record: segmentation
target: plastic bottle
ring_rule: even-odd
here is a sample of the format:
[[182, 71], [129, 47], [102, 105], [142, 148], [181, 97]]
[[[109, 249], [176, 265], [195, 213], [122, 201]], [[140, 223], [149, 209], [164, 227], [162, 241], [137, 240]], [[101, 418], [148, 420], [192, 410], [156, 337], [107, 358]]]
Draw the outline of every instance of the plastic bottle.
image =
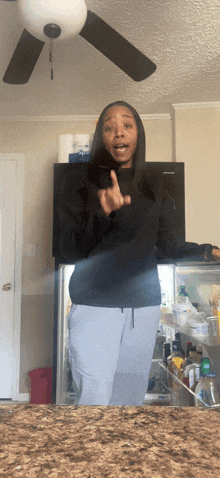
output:
[[189, 357], [189, 349], [191, 345], [192, 347], [192, 342], [190, 341], [188, 341], [187, 344], [186, 358]]
[[[171, 354], [170, 343], [171, 342], [165, 342], [163, 345], [163, 364], [166, 368], [168, 366], [167, 359]], [[168, 380], [169, 376], [168, 371], [164, 372], [163, 373], [163, 379], [164, 381], [166, 386], [168, 386]]]
[[185, 368], [187, 364], [191, 363], [191, 358], [188, 362], [189, 357], [190, 347], [192, 346], [192, 342], [190, 341], [188, 341], [187, 344], [187, 349], [186, 356], [181, 368], [181, 381], [186, 385], [189, 387], [189, 378], [187, 377], [185, 377]]
[[[183, 362], [185, 357], [182, 355], [181, 348], [181, 344], [178, 342], [180, 341], [173, 341], [172, 344], [172, 348], [173, 352], [172, 353], [167, 359], [167, 371], [173, 373], [173, 368], [172, 359], [175, 357], [181, 358], [182, 359], [181, 363]], [[168, 374], [168, 386], [171, 387], [173, 386], [173, 381], [172, 377]]]
[[173, 374], [179, 381], [172, 380], [171, 397], [172, 395], [172, 405], [175, 406], [184, 406], [185, 404], [184, 391], [183, 392], [184, 386], [183, 388], [180, 382], [180, 375], [182, 364], [184, 360], [183, 356], [179, 356], [181, 355], [181, 345], [177, 346], [180, 349], [176, 352], [180, 352], [179, 353], [178, 357], [177, 355], [173, 357], [171, 362], [172, 368], [172, 372]]
[[194, 361], [195, 369], [195, 386], [193, 390], [194, 392], [195, 390], [195, 388], [200, 379], [201, 375], [201, 361], [203, 357], [202, 347], [201, 349], [198, 345], [196, 352], [197, 352], [197, 357], [195, 363]]
[[185, 361], [183, 365], [183, 368], [185, 372], [185, 376], [189, 378], [190, 382], [190, 386], [191, 390], [193, 386], [192, 380], [198, 382], [200, 378], [200, 373], [202, 354], [202, 350], [197, 350], [195, 346], [191, 346], [190, 349], [189, 357], [187, 358], [187, 362]]
[[[188, 354], [190, 354], [185, 359], [182, 367], [184, 371], [186, 370], [188, 366], [193, 364], [195, 359], [196, 359], [197, 354], [196, 353], [196, 346], [191, 345], [190, 347], [189, 345], [189, 350]], [[186, 376], [187, 376], [186, 372], [185, 375]]]
[[177, 299], [177, 302], [183, 304], [188, 304], [190, 303], [189, 298], [189, 296], [185, 289], [185, 285], [181, 285], [179, 291]]
[[188, 294], [185, 289], [185, 285], [181, 285], [180, 288], [176, 301], [173, 305], [173, 309], [174, 323], [179, 326], [183, 330], [187, 329], [188, 325], [187, 326], [191, 313], [192, 305], [189, 298]]
[[170, 344], [169, 342], [165, 342], [163, 345], [163, 363], [166, 367], [167, 365], [167, 358], [171, 355]]
[[[188, 374], [189, 381], [189, 385], [188, 385], [190, 390], [195, 393], [195, 390], [198, 383], [200, 379], [201, 373], [201, 367], [202, 351], [198, 350], [197, 350], [195, 355], [194, 353], [193, 364], [191, 365], [186, 367], [185, 374], [189, 373]], [[194, 397], [192, 394], [190, 397], [190, 405], [194, 405]]]
[[165, 314], [168, 313], [169, 310], [168, 307], [167, 307], [165, 302], [162, 302], [161, 305], [160, 309], [161, 313], [161, 321], [164, 322], [165, 322]]
[[[181, 386], [182, 388], [181, 394], [182, 406], [194, 406], [194, 398], [190, 392], [183, 386]], [[185, 377], [185, 374], [183, 369], [181, 367], [180, 374], [180, 380], [182, 383], [188, 387], [189, 387], [189, 378]]]
[[210, 407], [210, 406], [219, 404], [219, 393], [217, 388], [216, 377], [216, 373], [212, 372], [208, 372], [210, 373], [204, 373], [201, 377], [199, 383], [198, 383], [196, 388], [195, 393], [198, 398], [195, 397], [195, 406], [197, 407], [201, 407], [206, 406], [198, 399], [201, 398], [206, 405]]
[[180, 372], [180, 378], [181, 382], [183, 382], [188, 388], [189, 386], [189, 378], [187, 377], [185, 377], [185, 372], [182, 367], [184, 365], [182, 364]]
[[177, 342], [178, 340], [181, 346], [181, 351], [183, 356], [185, 357], [185, 352], [182, 347], [181, 341], [180, 334], [181, 333], [177, 332], [175, 334], [175, 339]]
[[[205, 377], [206, 373], [210, 373], [210, 362], [209, 358], [205, 357], [201, 359], [200, 370], [200, 377], [199, 381], [196, 386], [195, 390], [195, 394], [198, 395], [199, 392], [202, 388], [203, 384], [205, 381]], [[194, 402], [195, 406], [204, 406], [199, 401], [194, 398]]]
[[[180, 371], [182, 367], [182, 363], [184, 362], [184, 358], [179, 356], [175, 356], [177, 357], [173, 357], [171, 362], [172, 368], [172, 372], [175, 377], [177, 377], [180, 381]], [[175, 387], [177, 382], [173, 381], [173, 386]]]
[[[197, 354], [196, 350], [196, 346], [189, 346], [189, 355], [185, 360], [182, 366], [182, 369], [184, 373], [184, 379], [183, 376], [181, 377], [183, 382], [187, 385], [189, 389], [193, 390], [195, 386], [195, 362], [199, 360], [199, 367], [200, 365], [200, 359]], [[189, 401], [189, 406], [193, 406], [194, 404], [194, 399], [193, 395], [189, 393], [188, 399]]]
[[[200, 373], [202, 353], [202, 349], [200, 349], [199, 346], [197, 351], [196, 346], [189, 345], [189, 355], [185, 360], [182, 365], [182, 368], [180, 374], [180, 379], [192, 392], [196, 392], [195, 391], [196, 386], [199, 381], [200, 377]], [[191, 394], [189, 394], [189, 405], [192, 406], [194, 405], [194, 396]]]
[[158, 330], [157, 332], [156, 339], [153, 356], [154, 359], [158, 359], [161, 358], [163, 351], [163, 345], [166, 339], [166, 338], [165, 334], [164, 336], [161, 330]]

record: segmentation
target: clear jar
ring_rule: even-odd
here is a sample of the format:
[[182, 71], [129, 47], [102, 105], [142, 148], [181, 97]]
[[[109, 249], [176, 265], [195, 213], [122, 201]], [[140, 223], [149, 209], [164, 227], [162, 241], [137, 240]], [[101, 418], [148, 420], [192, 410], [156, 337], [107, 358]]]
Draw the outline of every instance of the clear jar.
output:
[[199, 382], [196, 387], [195, 392], [196, 397], [195, 398], [195, 402], [194, 402], [196, 407], [202, 407], [206, 406], [198, 399], [202, 399], [205, 404], [210, 407], [210, 406], [219, 404], [219, 393], [217, 388], [216, 377], [216, 373], [213, 372], [209, 372], [201, 375]]

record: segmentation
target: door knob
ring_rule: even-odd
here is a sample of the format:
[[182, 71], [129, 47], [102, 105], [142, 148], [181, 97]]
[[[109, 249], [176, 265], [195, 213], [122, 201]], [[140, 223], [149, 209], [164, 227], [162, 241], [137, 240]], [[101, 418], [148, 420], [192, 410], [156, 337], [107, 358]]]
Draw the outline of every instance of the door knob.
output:
[[11, 289], [12, 288], [12, 284], [11, 283], [7, 283], [3, 285], [2, 288], [3, 291], [7, 291]]

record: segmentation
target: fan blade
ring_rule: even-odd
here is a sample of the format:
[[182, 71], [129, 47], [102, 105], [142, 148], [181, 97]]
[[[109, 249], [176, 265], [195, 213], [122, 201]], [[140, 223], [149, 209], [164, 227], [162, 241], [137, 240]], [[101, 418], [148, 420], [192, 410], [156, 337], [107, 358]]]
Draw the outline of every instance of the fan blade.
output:
[[34, 37], [25, 29], [24, 29], [19, 40], [11, 59], [9, 65], [3, 78], [3, 82], [10, 84], [14, 84], [18, 85], [27, 83], [32, 73], [41, 52], [45, 43], [45, 42], [39, 40]]
[[110, 60], [136, 82], [144, 80], [152, 74], [156, 69], [156, 65], [142, 53], [137, 49], [115, 30], [109, 25], [94, 13], [88, 10], [86, 23], [80, 33], [80, 35]]

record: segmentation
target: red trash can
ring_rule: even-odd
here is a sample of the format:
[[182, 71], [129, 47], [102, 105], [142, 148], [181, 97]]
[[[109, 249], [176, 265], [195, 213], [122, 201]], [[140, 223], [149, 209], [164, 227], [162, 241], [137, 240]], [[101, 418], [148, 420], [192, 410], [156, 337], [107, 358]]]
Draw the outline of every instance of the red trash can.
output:
[[52, 392], [52, 367], [47, 367], [45, 368], [41, 368], [30, 371], [28, 374], [31, 380], [31, 397], [30, 404], [52, 404], [51, 398]]

